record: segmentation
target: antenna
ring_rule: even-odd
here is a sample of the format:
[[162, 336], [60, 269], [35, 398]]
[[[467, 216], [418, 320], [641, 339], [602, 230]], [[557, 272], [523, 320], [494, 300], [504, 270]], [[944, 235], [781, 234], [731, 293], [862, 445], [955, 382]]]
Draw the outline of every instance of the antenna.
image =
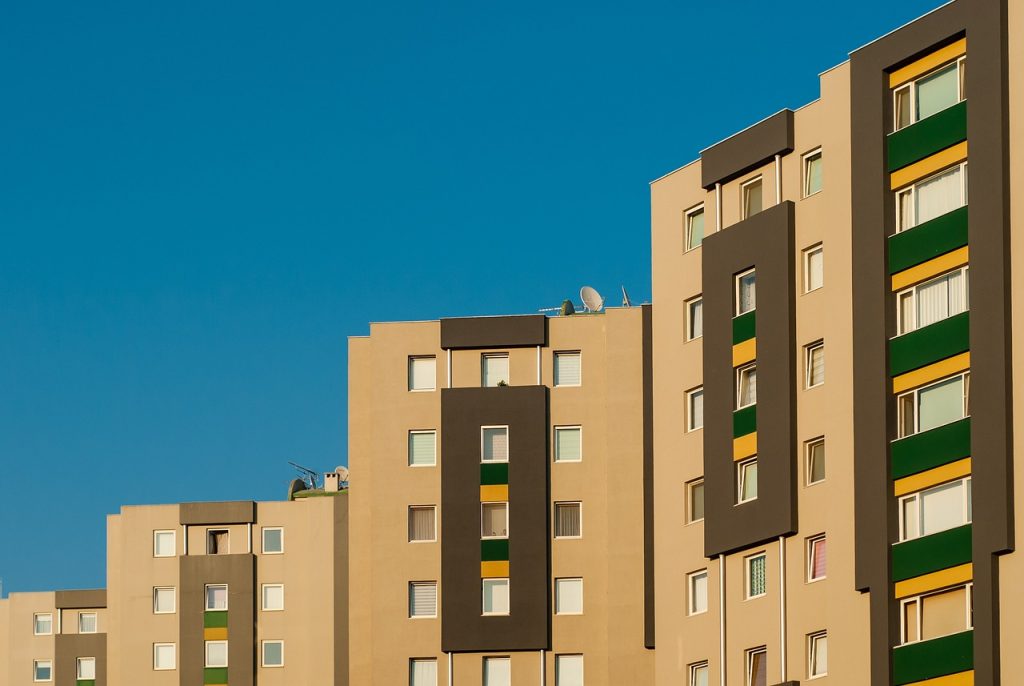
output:
[[623, 298], [622, 302], [622, 306], [627, 308], [632, 307], [630, 299], [624, 285], [621, 286], [621, 289]]
[[350, 479], [350, 472], [348, 468], [344, 466], [337, 466], [334, 473], [338, 474], [339, 481], [344, 483], [348, 483]]
[[587, 312], [598, 312], [603, 308], [604, 300], [602, 296], [593, 288], [589, 286], [583, 286], [580, 291], [580, 295]]
[[319, 474], [315, 471], [291, 461], [287, 461], [298, 473], [308, 489], [313, 490], [319, 488], [318, 480]]

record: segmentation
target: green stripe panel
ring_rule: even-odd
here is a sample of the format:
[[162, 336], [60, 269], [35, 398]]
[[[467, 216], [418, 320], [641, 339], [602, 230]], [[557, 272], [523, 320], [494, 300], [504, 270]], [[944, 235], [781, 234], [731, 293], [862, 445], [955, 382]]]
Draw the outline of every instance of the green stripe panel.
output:
[[755, 337], [756, 319], [756, 311], [751, 311], [733, 318], [732, 322], [733, 328], [733, 345], [738, 344]]
[[889, 343], [890, 372], [893, 377], [967, 351], [970, 347], [969, 333], [969, 312], [965, 312], [891, 339]]
[[509, 543], [508, 539], [489, 539], [487, 540], [481, 540], [481, 560], [485, 562], [492, 561], [509, 561]]
[[895, 441], [891, 445], [891, 473], [893, 479], [898, 479], [928, 470], [967, 457], [971, 456], [971, 424], [970, 417]]
[[894, 545], [892, 551], [893, 582], [897, 582], [967, 563], [972, 561], [972, 525], [968, 524], [963, 526]]
[[80, 679], [76, 681], [76, 686], [96, 686], [96, 681], [91, 679], [85, 680]]
[[757, 430], [756, 413], [756, 404], [755, 404], [733, 412], [733, 431], [734, 439], [752, 433]]
[[890, 236], [888, 240], [888, 262], [890, 275], [894, 274], [932, 259], [949, 252], [968, 245], [968, 206], [964, 206], [904, 231]]
[[204, 628], [228, 628], [228, 615], [227, 611], [206, 611], [204, 614]]
[[893, 648], [893, 685], [898, 686], [970, 670], [974, 668], [973, 651], [973, 631], [966, 631], [952, 635]]
[[223, 685], [228, 683], [228, 668], [204, 668], [204, 684], [219, 685]]
[[888, 171], [893, 172], [965, 140], [967, 136], [967, 102], [963, 101], [955, 105], [889, 135], [887, 139], [888, 151]]
[[509, 483], [508, 478], [508, 463], [486, 463], [481, 465], [480, 476], [481, 474], [481, 485], [506, 485]]

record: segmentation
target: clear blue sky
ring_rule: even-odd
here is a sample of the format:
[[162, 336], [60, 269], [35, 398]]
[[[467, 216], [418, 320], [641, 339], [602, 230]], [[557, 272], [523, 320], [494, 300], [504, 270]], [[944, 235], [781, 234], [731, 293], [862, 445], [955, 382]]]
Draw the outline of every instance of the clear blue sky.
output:
[[638, 302], [650, 298], [648, 182], [696, 157], [700, 149], [783, 107], [797, 107], [818, 96], [818, 73], [846, 59], [847, 52], [934, 7], [938, 0], [758, 3], [656, 2], [237, 2], [62, 2], [9, 3], [0, 26], [0, 233], [0, 574], [8, 592], [104, 585], [106, 515], [127, 504], [219, 499], [280, 499], [291, 476], [286, 459], [326, 470], [346, 462], [346, 336], [367, 334], [369, 321], [532, 311], [557, 304], [587, 282], [615, 300], [621, 282]]

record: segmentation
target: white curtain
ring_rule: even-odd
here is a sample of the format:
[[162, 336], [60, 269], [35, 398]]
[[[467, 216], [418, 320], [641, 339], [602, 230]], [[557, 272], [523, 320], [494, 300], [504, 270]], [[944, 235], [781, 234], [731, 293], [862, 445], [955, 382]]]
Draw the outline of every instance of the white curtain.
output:
[[556, 535], [560, 537], [579, 537], [581, 534], [581, 507], [579, 503], [564, 503], [556, 505]]
[[410, 358], [409, 385], [410, 390], [433, 390], [436, 385], [436, 358], [432, 357], [428, 358]]
[[583, 686], [584, 682], [583, 665], [583, 655], [560, 655], [556, 657], [556, 686]]
[[484, 686], [511, 686], [511, 670], [509, 658], [484, 658]]
[[415, 507], [410, 509], [409, 535], [410, 541], [432, 541], [436, 539], [435, 524], [435, 507]]
[[493, 387], [498, 386], [500, 382], [509, 383], [509, 360], [507, 355], [484, 355], [482, 359], [483, 369], [483, 374], [482, 385], [486, 387]]
[[437, 686], [437, 661], [434, 659], [418, 659], [412, 661], [410, 670], [411, 672], [410, 678], [411, 686]]
[[947, 213], [962, 206], [963, 202], [962, 192], [963, 182], [960, 166], [949, 171], [917, 185], [916, 190], [916, 226]]

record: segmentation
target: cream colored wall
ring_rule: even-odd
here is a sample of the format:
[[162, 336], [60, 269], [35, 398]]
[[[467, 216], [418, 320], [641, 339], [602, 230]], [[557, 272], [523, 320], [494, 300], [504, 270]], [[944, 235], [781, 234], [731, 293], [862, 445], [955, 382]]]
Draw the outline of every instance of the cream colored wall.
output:
[[[51, 592], [33, 593], [13, 593], [5, 600], [0, 600], [0, 662], [0, 684], [14, 686], [33, 683], [33, 661], [39, 659], [55, 660], [55, 636], [57, 632], [57, 611], [55, 607], [55, 594]], [[53, 635], [34, 636], [34, 613], [50, 613], [53, 617]]]
[[0, 599], [0, 686], [11, 686], [9, 671], [11, 663], [10, 630], [9, 621], [10, 623], [10, 601], [6, 599]]

